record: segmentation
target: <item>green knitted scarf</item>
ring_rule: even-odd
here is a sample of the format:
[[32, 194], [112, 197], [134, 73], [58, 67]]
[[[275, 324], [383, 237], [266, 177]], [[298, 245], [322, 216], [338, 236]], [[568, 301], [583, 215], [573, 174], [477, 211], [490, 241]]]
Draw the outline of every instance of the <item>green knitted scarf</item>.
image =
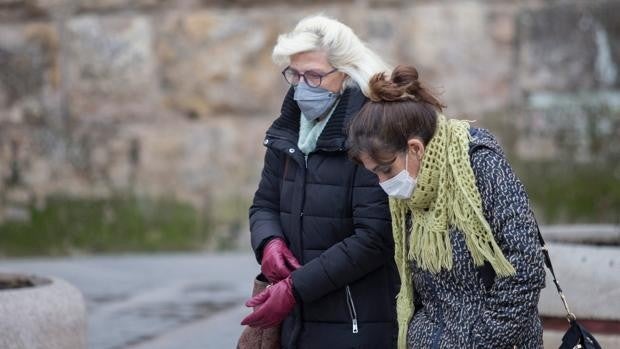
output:
[[[420, 268], [435, 273], [452, 268], [453, 260], [450, 231], [455, 228], [464, 234], [466, 244], [476, 266], [481, 266], [486, 260], [490, 263], [498, 276], [503, 277], [516, 274], [514, 268], [505, 257], [494, 239], [490, 226], [483, 214], [481, 197], [477, 188], [468, 153], [470, 140], [468, 121], [447, 120], [443, 115], [439, 115], [435, 135], [427, 145], [417, 180], [417, 185], [411, 198], [402, 200], [390, 198], [393, 234], [395, 245], [395, 259], [401, 279], [401, 288], [397, 300], [397, 316], [399, 328], [398, 349], [406, 349], [406, 337], [408, 325], [414, 311], [413, 300], [413, 284], [410, 262], [414, 260]], [[411, 230], [407, 232], [407, 212], [411, 213]]]

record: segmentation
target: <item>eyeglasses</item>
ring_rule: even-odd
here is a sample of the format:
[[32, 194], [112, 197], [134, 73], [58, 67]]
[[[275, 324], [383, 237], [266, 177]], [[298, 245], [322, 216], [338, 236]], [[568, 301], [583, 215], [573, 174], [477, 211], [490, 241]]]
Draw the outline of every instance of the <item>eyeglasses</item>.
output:
[[282, 72], [282, 74], [288, 83], [294, 86], [298, 85], [301, 77], [303, 77], [306, 84], [312, 87], [316, 87], [320, 86], [323, 78], [328, 75], [338, 70], [336, 68], [324, 74], [312, 71], [307, 71], [303, 74], [290, 67], [286, 67]]

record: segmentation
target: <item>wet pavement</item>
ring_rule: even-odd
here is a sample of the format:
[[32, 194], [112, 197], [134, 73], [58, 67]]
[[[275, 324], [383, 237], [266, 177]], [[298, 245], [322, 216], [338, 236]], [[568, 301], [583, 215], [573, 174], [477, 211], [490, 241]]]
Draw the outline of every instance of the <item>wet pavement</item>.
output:
[[32, 259], [13, 259], [0, 262], [0, 271], [30, 273], [45, 276], [57, 276], [69, 282], [81, 290], [86, 299], [88, 311], [90, 349], [180, 349], [233, 348], [242, 329], [239, 322], [248, 311], [242, 304], [251, 292], [252, 280], [260, 269], [253, 256], [248, 254], [168, 254], [163, 255], [133, 255]]

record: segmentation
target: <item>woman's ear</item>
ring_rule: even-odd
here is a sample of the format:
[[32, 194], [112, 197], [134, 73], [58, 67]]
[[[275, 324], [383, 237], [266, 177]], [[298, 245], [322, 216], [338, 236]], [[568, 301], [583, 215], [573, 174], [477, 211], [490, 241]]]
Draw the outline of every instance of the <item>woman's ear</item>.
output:
[[350, 78], [346, 73], [338, 71], [340, 72], [337, 73], [342, 73], [343, 75], [340, 92], [341, 94], [344, 93], [344, 92], [349, 85], [350, 83]]
[[412, 138], [407, 141], [408, 147], [408, 151], [413, 155], [419, 160], [421, 160], [424, 154], [425, 147], [422, 141], [418, 138]]

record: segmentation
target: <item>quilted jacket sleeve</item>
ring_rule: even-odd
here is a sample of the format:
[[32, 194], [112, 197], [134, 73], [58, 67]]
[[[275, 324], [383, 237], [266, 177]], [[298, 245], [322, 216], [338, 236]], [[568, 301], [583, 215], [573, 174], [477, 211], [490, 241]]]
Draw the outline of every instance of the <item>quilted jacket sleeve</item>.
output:
[[260, 264], [262, 257], [262, 248], [266, 241], [274, 237], [284, 237], [281, 226], [279, 209], [280, 203], [280, 191], [282, 176], [280, 173], [283, 167], [283, 163], [278, 153], [270, 148], [267, 148], [264, 161], [264, 165], [261, 176], [258, 188], [254, 196], [253, 203], [249, 210], [250, 227], [251, 237], [251, 244], [258, 262]]

